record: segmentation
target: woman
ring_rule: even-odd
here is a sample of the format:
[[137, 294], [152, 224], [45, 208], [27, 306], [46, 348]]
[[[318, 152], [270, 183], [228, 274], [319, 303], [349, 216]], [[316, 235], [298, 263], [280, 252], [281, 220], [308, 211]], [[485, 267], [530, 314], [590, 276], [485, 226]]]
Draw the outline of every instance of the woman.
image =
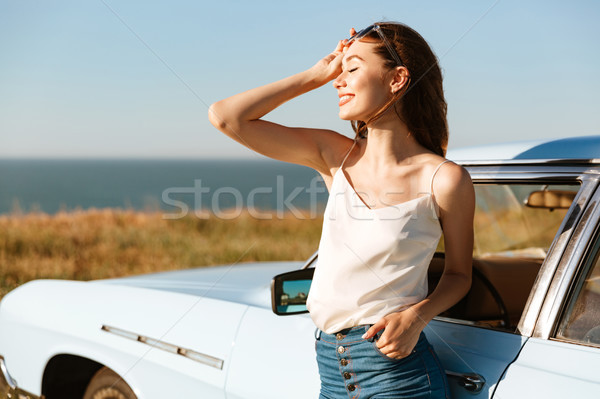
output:
[[[209, 111], [210, 122], [221, 131], [250, 148], [269, 157], [311, 167], [320, 173], [330, 193], [325, 213], [318, 262], [308, 301], [309, 311], [318, 328], [316, 345], [321, 385], [321, 398], [444, 398], [449, 396], [444, 372], [422, 331], [430, 320], [460, 300], [470, 288], [473, 234], [474, 193], [469, 175], [463, 168], [444, 159], [448, 135], [441, 71], [435, 56], [423, 38], [411, 28], [399, 23], [377, 23], [356, 34], [352, 28], [350, 40], [340, 41], [334, 51], [308, 70], [271, 84], [250, 90], [213, 104]], [[330, 130], [286, 127], [262, 120], [263, 116], [287, 101], [332, 81], [338, 92], [340, 118], [351, 121], [356, 134], [353, 140]], [[445, 269], [437, 288], [427, 297], [427, 269], [443, 230], [445, 247]]]

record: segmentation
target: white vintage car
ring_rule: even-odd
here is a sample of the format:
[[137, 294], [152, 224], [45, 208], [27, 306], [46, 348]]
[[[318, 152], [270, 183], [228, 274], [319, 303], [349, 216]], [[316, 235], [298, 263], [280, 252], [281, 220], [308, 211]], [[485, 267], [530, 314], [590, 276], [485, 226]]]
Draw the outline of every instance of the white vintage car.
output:
[[[213, 399], [317, 398], [319, 385], [314, 349], [314, 324], [303, 310], [312, 270], [319, 258], [315, 255], [303, 266], [303, 262], [274, 262], [205, 268], [90, 282], [40, 280], [27, 283], [6, 295], [0, 304], [0, 398], [162, 399], [175, 397]], [[600, 391], [600, 243], [600, 137], [581, 137], [558, 140], [467, 149], [448, 154], [468, 169], [475, 183], [477, 199], [472, 289], [462, 301], [430, 323], [425, 332], [438, 353], [449, 378], [454, 398], [597, 398]], [[443, 269], [443, 245], [439, 246], [429, 270], [429, 287], [434, 287]]]

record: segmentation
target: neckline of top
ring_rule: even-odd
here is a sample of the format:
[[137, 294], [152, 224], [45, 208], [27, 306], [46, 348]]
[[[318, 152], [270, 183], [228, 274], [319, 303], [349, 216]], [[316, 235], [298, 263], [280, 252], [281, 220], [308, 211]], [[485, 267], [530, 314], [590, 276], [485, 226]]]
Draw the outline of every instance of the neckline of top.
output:
[[432, 193], [426, 193], [425, 195], [418, 197], [409, 200], [394, 204], [388, 205], [384, 207], [372, 208], [366, 203], [351, 184], [341, 166], [335, 174], [341, 173], [344, 181], [349, 186], [353, 193], [357, 197], [367, 210], [372, 211], [376, 211], [391, 208], [396, 208], [400, 206], [424, 199], [432, 199]]

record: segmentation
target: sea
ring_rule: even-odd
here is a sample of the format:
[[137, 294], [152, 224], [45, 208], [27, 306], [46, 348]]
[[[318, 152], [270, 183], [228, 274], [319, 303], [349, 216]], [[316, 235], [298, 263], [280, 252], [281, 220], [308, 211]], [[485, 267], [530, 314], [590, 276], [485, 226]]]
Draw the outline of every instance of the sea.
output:
[[22, 214], [32, 212], [41, 212], [52, 214], [62, 211], [84, 210], [92, 208], [113, 208], [146, 211], [162, 211], [168, 217], [176, 218], [192, 211], [202, 215], [204, 211], [216, 214], [248, 209], [257, 211], [298, 212], [322, 212], [327, 199], [327, 190], [320, 176], [312, 168], [271, 160], [118, 160], [110, 159], [70, 160], [48, 159], [0, 159], [0, 214]]

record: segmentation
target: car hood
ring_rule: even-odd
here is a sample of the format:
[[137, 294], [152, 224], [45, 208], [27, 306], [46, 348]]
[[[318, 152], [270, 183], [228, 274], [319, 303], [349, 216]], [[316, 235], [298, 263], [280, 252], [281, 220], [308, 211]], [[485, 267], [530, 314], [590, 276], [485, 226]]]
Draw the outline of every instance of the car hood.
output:
[[272, 278], [278, 274], [298, 269], [302, 266], [303, 262], [283, 262], [244, 263], [235, 265], [207, 267], [201, 267], [176, 271], [165, 272], [112, 279], [92, 281], [91, 284], [104, 284], [119, 285], [181, 293], [195, 296], [212, 298], [262, 307], [270, 308], [270, 295], [268, 295]]

